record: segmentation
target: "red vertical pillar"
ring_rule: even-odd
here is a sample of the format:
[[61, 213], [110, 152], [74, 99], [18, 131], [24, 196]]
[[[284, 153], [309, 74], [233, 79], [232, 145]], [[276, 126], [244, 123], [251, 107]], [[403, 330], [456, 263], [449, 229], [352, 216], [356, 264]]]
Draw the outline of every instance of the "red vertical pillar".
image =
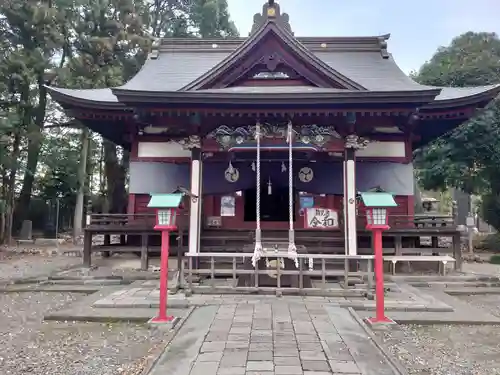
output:
[[374, 239], [375, 270], [376, 286], [376, 317], [368, 319], [371, 323], [392, 323], [393, 321], [385, 316], [384, 276], [383, 263], [382, 233], [382, 229], [374, 229], [373, 233]]
[[170, 238], [169, 231], [163, 230], [162, 232], [161, 249], [160, 281], [160, 289], [159, 308], [159, 312], [157, 317], [153, 319], [153, 322], [169, 322], [175, 319], [173, 316], [167, 316], [167, 308], [168, 286], [168, 268], [169, 246], [169, 242]]
[[385, 316], [384, 309], [385, 311], [384, 302], [384, 286], [383, 263], [382, 234], [382, 230], [378, 229], [374, 231], [375, 272], [376, 280], [376, 320], [384, 320]]

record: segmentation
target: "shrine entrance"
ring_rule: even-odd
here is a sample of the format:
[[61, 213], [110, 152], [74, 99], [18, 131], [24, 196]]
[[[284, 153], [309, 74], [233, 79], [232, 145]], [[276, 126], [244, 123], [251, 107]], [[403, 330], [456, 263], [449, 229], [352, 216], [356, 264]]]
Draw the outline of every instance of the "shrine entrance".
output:
[[[289, 188], [287, 187], [274, 188], [270, 192], [267, 187], [261, 189], [260, 202], [261, 221], [268, 222], [285, 222], [289, 221]], [[243, 192], [244, 204], [244, 221], [251, 222], [256, 222], [256, 188], [252, 189], [247, 189]], [[293, 193], [293, 204], [295, 205], [296, 192], [294, 188]], [[293, 219], [295, 222], [295, 210], [293, 210]]]

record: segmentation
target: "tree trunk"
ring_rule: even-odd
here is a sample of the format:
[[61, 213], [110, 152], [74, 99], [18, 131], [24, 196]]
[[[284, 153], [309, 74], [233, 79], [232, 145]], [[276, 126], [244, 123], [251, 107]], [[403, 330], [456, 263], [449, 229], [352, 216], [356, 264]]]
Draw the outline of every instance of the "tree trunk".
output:
[[81, 147], [80, 161], [78, 173], [78, 190], [75, 208], [73, 224], [73, 241], [75, 245], [78, 237], [81, 236], [83, 230], [82, 226], [83, 220], [84, 207], [84, 203], [86, 180], [87, 164], [89, 144], [89, 130], [87, 127], [83, 127], [81, 135]]
[[12, 156], [13, 164], [11, 168], [10, 173], [7, 184], [6, 192], [5, 213], [5, 231], [6, 241], [9, 245], [12, 242], [13, 228], [14, 200], [15, 196], [15, 182], [18, 169], [18, 162], [20, 155], [20, 146], [21, 140], [20, 129], [17, 129], [14, 139], [12, 147]]
[[117, 155], [117, 146], [106, 140], [103, 141], [104, 155], [104, 172], [106, 180], [107, 190], [106, 188], [107, 211], [104, 212], [115, 213], [126, 213], [127, 207], [126, 191], [125, 187], [126, 183], [126, 178], [128, 166], [128, 153], [124, 152], [122, 164], [119, 163]]
[[120, 195], [121, 200], [120, 204], [122, 213], [128, 213], [128, 192], [126, 188], [128, 184], [128, 173], [130, 165], [130, 153], [124, 149], [123, 156], [120, 171], [121, 174], [119, 187], [120, 191], [116, 193]]
[[[92, 134], [89, 129], [88, 147], [86, 167], [87, 167], [86, 174], [86, 182], [87, 200], [87, 204], [85, 208], [84, 206], [85, 216], [92, 212], [93, 196], [94, 186], [92, 185], [94, 170], [94, 165], [92, 156], [97, 151], [91, 147], [93, 146]], [[88, 213], [87, 210], [89, 209], [91, 210]]]
[[2, 186], [0, 198], [1, 202], [0, 203], [1, 207], [0, 208], [1, 212], [0, 213], [0, 244], [4, 243], [6, 239], [6, 212], [7, 204], [6, 206], [7, 198], [7, 189], [8, 183], [7, 170], [2, 167], [2, 177], [1, 175]]
[[104, 148], [103, 141], [101, 138], [101, 142], [99, 148], [99, 189], [98, 189], [101, 194], [104, 194], [106, 187], [106, 180], [104, 172]]
[[421, 214], [423, 211], [422, 201], [421, 192], [419, 187], [417, 178], [414, 178], [414, 212], [417, 214]]
[[116, 185], [119, 176], [117, 172], [119, 167], [118, 162], [116, 151], [116, 145], [111, 142], [107, 140], [103, 139], [104, 159], [104, 173], [106, 181], [106, 194], [105, 207], [104, 212], [111, 213], [116, 213], [114, 205], [114, 194], [116, 189]]
[[35, 117], [32, 122], [30, 116], [26, 116], [25, 118], [28, 122], [28, 150], [27, 163], [24, 175], [22, 187], [16, 209], [16, 222], [20, 224], [26, 218], [29, 211], [30, 204], [33, 187], [42, 143], [44, 123], [46, 114], [47, 98], [47, 91], [46, 89], [42, 71], [39, 75], [38, 80], [39, 98], [39, 102], [35, 110]]

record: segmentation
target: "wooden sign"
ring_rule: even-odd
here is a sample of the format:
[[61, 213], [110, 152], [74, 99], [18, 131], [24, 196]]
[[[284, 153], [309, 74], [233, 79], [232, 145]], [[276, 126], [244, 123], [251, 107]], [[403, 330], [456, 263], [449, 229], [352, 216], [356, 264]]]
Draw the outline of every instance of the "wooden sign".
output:
[[329, 229], [338, 229], [339, 227], [338, 211], [333, 209], [321, 208], [306, 208], [305, 211], [305, 228], [310, 229], [328, 230]]
[[206, 223], [207, 227], [221, 227], [222, 225], [222, 218], [218, 216], [209, 216], [208, 218], [207, 216]]

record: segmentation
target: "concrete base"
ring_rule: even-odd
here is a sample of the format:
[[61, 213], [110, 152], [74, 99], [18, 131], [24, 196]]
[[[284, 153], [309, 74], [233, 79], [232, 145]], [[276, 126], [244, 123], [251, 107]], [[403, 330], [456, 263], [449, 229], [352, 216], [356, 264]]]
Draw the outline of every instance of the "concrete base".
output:
[[178, 317], [171, 317], [173, 318], [172, 320], [164, 321], [158, 321], [156, 316], [155, 318], [151, 318], [148, 322], [148, 326], [149, 325], [153, 327], [160, 327], [163, 329], [174, 329], [177, 324], [180, 320], [180, 318]]
[[377, 330], [379, 331], [388, 330], [395, 326], [397, 326], [397, 323], [393, 320], [385, 316], [383, 320], [378, 320], [375, 318], [365, 318], [364, 321], [372, 330]]

